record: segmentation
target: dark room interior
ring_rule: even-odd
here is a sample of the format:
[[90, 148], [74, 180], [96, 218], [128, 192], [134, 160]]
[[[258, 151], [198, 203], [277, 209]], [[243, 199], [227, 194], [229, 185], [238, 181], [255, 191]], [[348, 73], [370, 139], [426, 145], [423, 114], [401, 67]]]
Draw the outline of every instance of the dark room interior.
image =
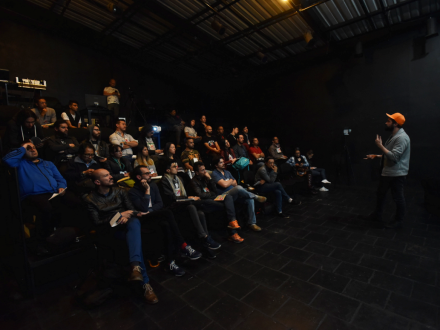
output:
[[440, 121], [440, 38], [438, 34], [440, 0], [0, 0], [0, 160], [2, 220], [0, 241], [0, 329], [172, 329], [419, 330], [440, 329], [440, 174], [435, 164], [440, 160], [440, 131], [436, 128]]

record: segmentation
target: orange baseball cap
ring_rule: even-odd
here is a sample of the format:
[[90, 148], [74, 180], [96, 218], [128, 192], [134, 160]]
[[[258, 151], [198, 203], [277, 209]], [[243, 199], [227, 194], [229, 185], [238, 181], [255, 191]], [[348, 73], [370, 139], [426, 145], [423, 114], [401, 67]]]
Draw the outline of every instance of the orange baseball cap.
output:
[[387, 114], [386, 115], [397, 122], [397, 124], [401, 125], [402, 126], [405, 122], [405, 117], [400, 113], [395, 113], [391, 115]]

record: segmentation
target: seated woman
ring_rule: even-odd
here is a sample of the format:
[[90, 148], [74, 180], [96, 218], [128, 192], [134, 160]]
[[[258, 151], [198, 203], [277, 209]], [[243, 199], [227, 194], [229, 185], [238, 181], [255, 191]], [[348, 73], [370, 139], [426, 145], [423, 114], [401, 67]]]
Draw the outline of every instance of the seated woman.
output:
[[186, 139], [190, 138], [194, 138], [193, 139], [196, 144], [199, 144], [201, 141], [202, 137], [197, 135], [197, 131], [195, 129], [195, 123], [196, 123], [195, 119], [191, 119], [188, 126], [185, 127], [184, 131], [185, 137]]
[[139, 150], [137, 156], [137, 157], [134, 163], [134, 168], [135, 168], [140, 165], [147, 166], [150, 172], [150, 177], [154, 177], [158, 176], [156, 168], [155, 163], [151, 157], [150, 158], [148, 147], [146, 146], [142, 146], [144, 147], [137, 149]]
[[154, 137], [154, 131], [152, 125], [145, 125], [142, 129], [141, 131], [138, 139], [139, 143], [139, 148], [141, 148], [145, 145], [148, 149], [149, 155], [155, 162], [157, 162], [159, 155], [163, 153], [163, 150], [158, 149], [158, 142], [156, 137]]
[[122, 157], [122, 147], [118, 145], [111, 145], [109, 148], [110, 156], [107, 162], [108, 164], [108, 169], [110, 173], [113, 178], [115, 185], [118, 180], [127, 177], [129, 177], [129, 173], [133, 170], [132, 166], [130, 162], [127, 158]]
[[235, 162], [237, 159], [234, 150], [231, 148], [230, 143], [227, 139], [225, 139], [220, 147], [221, 147], [221, 156], [224, 160], [225, 166], [226, 164], [226, 169], [232, 174], [234, 178], [238, 181], [238, 171], [232, 166]]

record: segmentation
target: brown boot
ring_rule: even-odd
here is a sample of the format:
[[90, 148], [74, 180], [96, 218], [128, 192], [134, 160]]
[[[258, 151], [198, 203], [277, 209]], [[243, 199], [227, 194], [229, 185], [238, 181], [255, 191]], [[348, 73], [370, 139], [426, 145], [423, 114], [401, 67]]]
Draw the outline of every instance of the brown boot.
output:
[[154, 304], [158, 303], [158, 299], [156, 295], [153, 290], [153, 289], [149, 283], [147, 283], [143, 285], [144, 291], [145, 289], [144, 296], [147, 304]]
[[143, 281], [143, 277], [141, 273], [142, 268], [138, 265], [139, 266], [132, 266], [131, 269], [131, 273], [128, 279], [128, 281]]

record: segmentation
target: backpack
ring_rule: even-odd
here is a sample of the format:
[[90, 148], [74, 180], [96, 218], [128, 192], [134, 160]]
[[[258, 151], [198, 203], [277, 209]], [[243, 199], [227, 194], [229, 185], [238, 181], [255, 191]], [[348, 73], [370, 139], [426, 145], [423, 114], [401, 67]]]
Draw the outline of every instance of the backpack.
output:
[[241, 157], [233, 164], [232, 165], [233, 168], [237, 170], [238, 175], [239, 179], [238, 181], [240, 184], [240, 170], [242, 170], [246, 168], [247, 167], [249, 171], [249, 165], [250, 161], [248, 158], [242, 157]]

